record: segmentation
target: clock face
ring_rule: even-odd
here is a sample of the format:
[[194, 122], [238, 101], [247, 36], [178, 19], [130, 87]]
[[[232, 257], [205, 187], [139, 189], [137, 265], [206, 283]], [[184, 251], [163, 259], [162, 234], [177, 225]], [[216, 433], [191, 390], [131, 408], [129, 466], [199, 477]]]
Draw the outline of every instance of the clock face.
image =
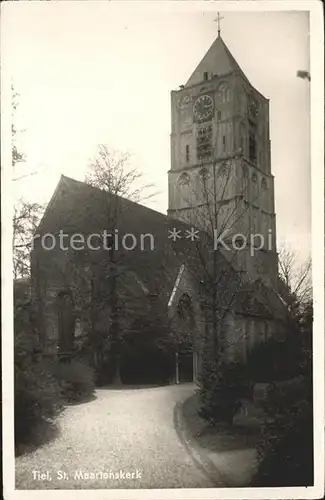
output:
[[193, 112], [194, 116], [197, 120], [205, 120], [212, 116], [214, 109], [214, 103], [212, 97], [209, 95], [200, 95], [202, 96], [198, 97], [194, 104], [193, 108]]

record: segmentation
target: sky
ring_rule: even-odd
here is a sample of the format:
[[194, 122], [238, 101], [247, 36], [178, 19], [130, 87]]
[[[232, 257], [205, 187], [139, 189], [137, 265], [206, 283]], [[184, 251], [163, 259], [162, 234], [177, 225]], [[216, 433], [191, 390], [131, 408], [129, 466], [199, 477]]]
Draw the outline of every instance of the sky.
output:
[[[105, 143], [113, 150], [130, 152], [132, 164], [144, 173], [144, 183], [154, 183], [158, 195], [144, 204], [166, 214], [168, 201], [167, 174], [170, 167], [170, 92], [185, 83], [217, 35], [216, 12], [209, 6], [196, 9], [186, 7], [190, 2], [175, 3], [175, 8], [164, 2], [57, 2], [14, 2], [7, 11], [5, 19], [10, 72], [14, 86], [19, 95], [19, 105], [15, 118], [16, 127], [23, 130], [18, 135], [18, 144], [27, 161], [17, 167], [17, 174], [36, 171], [36, 174], [15, 182], [15, 197], [23, 196], [31, 201], [48, 202], [62, 173], [82, 181], [90, 159], [94, 156], [97, 144]], [[278, 245], [286, 244], [305, 260], [309, 253], [311, 227], [309, 82], [296, 77], [297, 70], [309, 70], [309, 20], [306, 12], [238, 12], [222, 10], [221, 36], [253, 86], [270, 100], [270, 122], [272, 153], [272, 172], [275, 177], [275, 197]]]

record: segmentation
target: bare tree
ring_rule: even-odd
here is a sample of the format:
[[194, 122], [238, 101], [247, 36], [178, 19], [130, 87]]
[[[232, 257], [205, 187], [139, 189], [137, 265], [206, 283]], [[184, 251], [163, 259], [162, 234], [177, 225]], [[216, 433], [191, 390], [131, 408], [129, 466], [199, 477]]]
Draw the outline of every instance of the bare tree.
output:
[[[13, 269], [14, 279], [30, 277], [30, 254], [33, 236], [41, 217], [44, 208], [41, 204], [28, 202], [22, 198], [14, 205], [13, 224], [13, 239], [12, 243], [13, 251]], [[13, 181], [19, 181], [25, 177], [33, 174], [29, 173], [18, 176], [15, 173], [15, 168], [17, 164], [24, 161], [26, 157], [19, 149], [17, 145], [17, 135], [18, 131], [15, 124], [15, 115], [19, 102], [19, 95], [12, 85], [12, 155]]]
[[12, 118], [11, 128], [12, 146], [12, 153], [13, 181], [19, 181], [29, 176], [37, 174], [37, 171], [30, 172], [26, 172], [18, 175], [17, 166], [21, 163], [25, 162], [27, 156], [22, 152], [20, 150], [17, 143], [17, 140], [20, 133], [24, 132], [24, 129], [16, 129], [17, 113], [19, 102], [19, 98], [20, 96], [12, 84], [11, 91], [11, 96]]
[[287, 308], [287, 320], [288, 328], [295, 331], [300, 331], [306, 327], [310, 330], [311, 326], [313, 313], [312, 312], [312, 280], [311, 278], [312, 264], [310, 257], [305, 263], [301, 263], [294, 251], [284, 246], [279, 250], [279, 271], [280, 277], [278, 290], [281, 297]]
[[13, 266], [14, 278], [30, 278], [30, 254], [32, 246], [33, 237], [43, 212], [43, 206], [37, 203], [33, 203], [27, 202], [22, 199], [14, 206], [13, 225]]
[[[17, 163], [25, 160], [25, 155], [18, 149], [17, 144], [17, 135], [18, 131], [15, 124], [15, 116], [19, 102], [18, 97], [19, 99], [19, 94], [15, 90], [13, 86], [11, 88], [12, 110], [12, 122], [11, 126], [12, 142], [12, 165], [14, 170]], [[18, 180], [18, 178], [13, 178], [13, 180]]]
[[302, 304], [309, 302], [312, 298], [312, 286], [311, 277], [312, 263], [310, 258], [304, 263], [300, 264], [296, 254], [291, 250], [283, 246], [279, 252], [279, 272], [283, 287], [282, 288], [283, 297], [288, 304], [289, 308], [290, 308], [293, 301]]
[[[112, 230], [117, 229], [123, 212], [127, 208], [124, 199], [138, 202], [153, 197], [152, 185], [141, 183], [143, 176], [139, 170], [131, 166], [129, 154], [112, 151], [106, 145], [100, 144], [98, 148], [96, 155], [89, 165], [89, 170], [85, 178], [85, 182], [108, 193], [105, 197], [105, 211], [104, 215], [107, 226]], [[120, 265], [118, 254], [113, 245], [110, 251], [106, 252], [107, 258], [101, 264], [102, 271], [106, 277], [108, 284], [108, 301], [110, 313], [109, 337], [111, 341], [111, 354], [116, 362], [115, 383], [120, 383], [120, 359], [122, 323], [119, 293], [119, 287], [124, 275], [124, 267]], [[95, 316], [94, 308], [98, 307], [100, 300], [96, 299], [94, 294], [92, 302], [93, 312], [92, 316], [94, 322]], [[95, 287], [96, 279], [95, 274], [92, 282]]]
[[[248, 181], [244, 179], [242, 190], [236, 193], [232, 203], [228, 203], [230, 192], [236, 184], [236, 172], [229, 161], [217, 158], [212, 161], [212, 170], [202, 166], [194, 186], [190, 186], [184, 199], [189, 209], [186, 219], [200, 234], [200, 241], [188, 243], [191, 247], [195, 265], [186, 265], [196, 287], [200, 292], [196, 299], [200, 301], [200, 306], [205, 312], [205, 321], [208, 328], [209, 334], [205, 333], [206, 337], [203, 341], [208, 344], [207, 351], [215, 370], [217, 370], [217, 365], [222, 358], [221, 354], [226, 345], [224, 321], [226, 316], [232, 308], [238, 293], [246, 283], [244, 272], [235, 271], [235, 264], [241, 250], [241, 242], [234, 241], [238, 232], [248, 240], [253, 229], [250, 222], [248, 204], [245, 205], [243, 201], [248, 189]], [[229, 245], [230, 251], [224, 249], [218, 242], [216, 236], [225, 234], [225, 240]]]
[[[86, 183], [103, 190], [117, 197], [122, 197], [135, 202], [143, 201], [152, 197], [156, 194], [152, 192], [153, 184], [143, 184], [143, 174], [136, 168], [131, 166], [130, 158], [130, 154], [112, 150], [105, 144], [99, 144], [94, 159], [90, 161], [87, 173], [85, 179]], [[114, 212], [113, 217], [117, 216]], [[112, 214], [109, 215], [112, 219]]]

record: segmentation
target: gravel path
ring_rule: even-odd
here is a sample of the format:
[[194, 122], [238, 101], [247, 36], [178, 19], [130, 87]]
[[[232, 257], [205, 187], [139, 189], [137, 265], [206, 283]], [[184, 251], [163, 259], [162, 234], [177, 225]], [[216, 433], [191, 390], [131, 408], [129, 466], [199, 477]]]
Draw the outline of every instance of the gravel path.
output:
[[214, 486], [204, 473], [197, 467], [176, 434], [174, 423], [174, 406], [194, 393], [194, 386], [190, 384], [185, 385], [134, 389], [101, 389], [97, 391], [95, 400], [85, 404], [68, 407], [59, 419], [60, 435], [54, 440], [31, 453], [16, 458], [16, 488], [21, 489], [139, 488], [189, 488]]

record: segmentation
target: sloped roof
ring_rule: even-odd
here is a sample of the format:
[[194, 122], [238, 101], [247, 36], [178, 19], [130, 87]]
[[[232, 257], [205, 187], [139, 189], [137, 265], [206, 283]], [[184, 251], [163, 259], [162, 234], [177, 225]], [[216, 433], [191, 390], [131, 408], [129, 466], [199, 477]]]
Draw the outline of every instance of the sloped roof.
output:
[[[188, 254], [189, 246], [185, 240], [173, 243], [169, 236], [169, 230], [175, 228], [183, 231], [190, 226], [168, 216], [122, 197], [118, 197], [119, 214], [113, 227], [109, 227], [114, 223], [108, 216], [110, 206], [113, 210], [116, 200], [115, 196], [100, 189], [62, 175], [59, 183], [40, 223], [36, 233], [42, 236], [47, 232], [57, 236], [61, 230], [67, 234], [82, 234], [101, 233], [105, 229], [109, 232], [117, 230], [120, 237], [130, 232], [140, 242], [141, 235], [153, 235], [154, 250], [150, 250], [150, 238], [144, 239], [144, 250], [140, 249], [140, 244], [133, 250], [128, 251], [119, 247], [119, 266], [124, 269], [125, 275], [132, 276], [138, 287], [151, 293], [158, 293], [165, 296], [165, 302], [167, 303], [180, 266], [184, 259], [182, 255]], [[83, 256], [82, 251], [77, 252], [81, 262], [90, 258], [99, 261], [104, 257], [102, 252], [94, 252], [90, 250], [87, 255]], [[43, 258], [44, 264], [52, 258], [49, 252], [45, 252]]]
[[226, 75], [235, 71], [240, 72], [247, 81], [247, 79], [244, 73], [226, 45], [220, 35], [214, 41], [209, 49], [194, 71], [184, 86], [187, 87], [201, 83], [203, 80], [204, 72], [218, 76]]
[[[45, 230], [50, 231], [54, 234], [64, 227], [65, 229], [76, 230], [81, 227], [84, 231], [88, 229], [91, 230], [100, 226], [104, 229], [108, 229], [108, 221], [105, 215], [110, 204], [112, 208], [115, 201], [114, 195], [85, 183], [63, 175], [62, 174], [58, 185], [49, 203], [36, 232], [42, 234]], [[148, 223], [160, 225], [167, 222], [167, 216], [163, 214], [120, 196], [118, 196], [118, 201], [120, 209], [120, 222], [130, 221], [130, 216], [133, 223], [136, 222], [136, 228], [143, 219]]]
[[283, 305], [275, 291], [265, 285], [260, 279], [253, 282], [245, 284], [235, 297], [234, 308], [237, 313], [246, 316], [254, 316], [266, 318], [272, 318], [283, 319], [285, 314], [285, 306]]

